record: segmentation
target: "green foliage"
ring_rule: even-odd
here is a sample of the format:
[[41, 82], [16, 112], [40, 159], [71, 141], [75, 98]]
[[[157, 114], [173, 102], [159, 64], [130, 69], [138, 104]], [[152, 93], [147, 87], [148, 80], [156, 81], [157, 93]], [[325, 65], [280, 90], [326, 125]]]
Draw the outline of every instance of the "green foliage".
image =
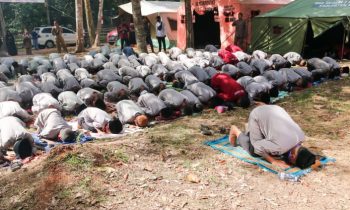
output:
[[9, 4], [5, 3], [3, 7], [5, 22], [7, 25], [7, 29], [8, 29], [16, 34], [17, 33], [22, 33], [25, 27], [26, 28], [30, 31], [33, 27], [38, 26], [45, 24], [47, 22], [44, 4], [22, 4], [16, 3], [18, 4], [12, 3]]
[[115, 150], [114, 153], [114, 157], [119, 160], [125, 163], [127, 163], [129, 160], [129, 158], [125, 152], [119, 149], [120, 150]]
[[90, 161], [86, 158], [80, 156], [76, 153], [70, 153], [66, 155], [65, 162], [75, 168], [84, 167], [84, 166], [88, 166], [88, 167], [92, 165], [92, 162]]

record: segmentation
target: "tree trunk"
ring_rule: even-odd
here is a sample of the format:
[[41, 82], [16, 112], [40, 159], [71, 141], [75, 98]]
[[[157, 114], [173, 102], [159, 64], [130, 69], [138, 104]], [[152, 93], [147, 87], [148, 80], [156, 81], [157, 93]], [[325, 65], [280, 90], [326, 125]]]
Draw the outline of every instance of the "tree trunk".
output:
[[48, 0], [45, 0], [45, 5], [47, 20], [47, 24], [50, 25], [51, 25], [50, 15], [49, 8], [49, 4]]
[[99, 0], [99, 6], [97, 27], [96, 33], [95, 40], [93, 47], [95, 47], [99, 46], [100, 42], [100, 34], [102, 26], [103, 14], [103, 4], [104, 0]]
[[76, 16], [76, 31], [77, 35], [76, 48], [75, 52], [78, 53], [83, 52], [84, 50], [84, 44], [83, 27], [83, 0], [75, 0]]
[[191, 0], [185, 0], [185, 17], [186, 35], [186, 47], [189, 48], [193, 48], [194, 46], [193, 26], [192, 15]]
[[95, 38], [95, 31], [93, 19], [92, 13], [91, 9], [90, 0], [84, 0], [85, 10], [86, 20], [88, 33], [90, 42], [90, 46], [92, 46], [94, 42]]
[[0, 3], [0, 25], [2, 41], [2, 45], [0, 49], [0, 56], [6, 56], [7, 54], [6, 39], [5, 41], [6, 31], [6, 27], [3, 14], [2, 3]]
[[140, 0], [131, 0], [132, 6], [133, 18], [136, 36], [137, 45], [138, 49], [139, 52], [143, 52], [147, 53], [146, 34], [145, 30], [144, 32], [144, 27], [142, 18], [141, 9]]

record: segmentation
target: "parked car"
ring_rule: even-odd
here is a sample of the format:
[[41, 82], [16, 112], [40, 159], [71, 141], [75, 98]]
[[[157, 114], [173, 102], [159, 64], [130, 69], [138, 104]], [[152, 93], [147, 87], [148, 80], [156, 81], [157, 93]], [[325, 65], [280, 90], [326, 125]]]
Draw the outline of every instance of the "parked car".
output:
[[[52, 34], [51, 32], [52, 30], [52, 26], [47, 26], [49, 27], [37, 27], [33, 29], [38, 33], [39, 37], [38, 39], [39, 47], [44, 48], [51, 48], [55, 47], [55, 38]], [[72, 30], [65, 27], [62, 27], [63, 31], [63, 37], [67, 45], [71, 45], [76, 44], [76, 39], [77, 35], [76, 35], [75, 31]]]
[[114, 29], [108, 33], [106, 37], [107, 44], [108, 42], [111, 46], [112, 45], [119, 39], [118, 33], [118, 29]]

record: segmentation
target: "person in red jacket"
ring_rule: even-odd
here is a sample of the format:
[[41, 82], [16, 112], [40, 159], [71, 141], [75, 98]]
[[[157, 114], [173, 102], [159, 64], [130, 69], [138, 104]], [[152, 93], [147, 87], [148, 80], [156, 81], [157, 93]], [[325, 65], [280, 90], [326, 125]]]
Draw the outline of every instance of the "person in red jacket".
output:
[[218, 51], [218, 55], [225, 63], [226, 64], [234, 64], [238, 63], [238, 60], [235, 55], [234, 55], [230, 52], [224, 49], [222, 49]]
[[230, 52], [233, 53], [240, 51], [244, 51], [238, 46], [233, 44], [229, 45], [225, 48], [225, 50]]
[[245, 108], [249, 107], [250, 105], [250, 100], [248, 95], [245, 91], [243, 87], [227, 74], [223, 73], [217, 73], [212, 77], [211, 82], [211, 86], [217, 93], [217, 98], [225, 103], [226, 102], [231, 102], [235, 103], [239, 106]]

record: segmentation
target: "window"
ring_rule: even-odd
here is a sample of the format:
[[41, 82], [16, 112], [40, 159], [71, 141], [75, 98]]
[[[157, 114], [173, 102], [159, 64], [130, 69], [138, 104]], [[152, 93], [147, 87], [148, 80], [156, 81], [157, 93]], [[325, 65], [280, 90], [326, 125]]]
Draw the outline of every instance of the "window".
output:
[[43, 28], [41, 33], [51, 33], [52, 29], [53, 28]]
[[74, 32], [68, 29], [64, 28], [63, 29], [63, 33], [74, 33]]

